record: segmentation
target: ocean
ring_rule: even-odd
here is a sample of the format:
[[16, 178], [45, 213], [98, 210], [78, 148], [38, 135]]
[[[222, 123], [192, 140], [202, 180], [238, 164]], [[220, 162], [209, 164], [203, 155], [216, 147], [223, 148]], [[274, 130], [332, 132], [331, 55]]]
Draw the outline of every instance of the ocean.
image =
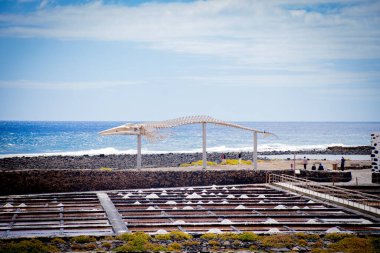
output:
[[[127, 123], [125, 122], [76, 122], [26, 121], [0, 121], [0, 157], [44, 155], [71, 155], [122, 154], [136, 154], [136, 136], [121, 135], [115, 136], [100, 136], [98, 132]], [[264, 137], [259, 135], [258, 144], [258, 151], [291, 151], [317, 149], [324, 149], [329, 146], [353, 146], [370, 145], [370, 133], [380, 131], [380, 122], [233, 122], [238, 124], [275, 133], [278, 137]], [[154, 153], [175, 153], [200, 152], [202, 145], [202, 130], [200, 124], [188, 125], [161, 131], [167, 137], [163, 140], [151, 143], [143, 139], [142, 150], [143, 154]], [[253, 142], [251, 133], [237, 129], [207, 124], [207, 152], [252, 151]]]

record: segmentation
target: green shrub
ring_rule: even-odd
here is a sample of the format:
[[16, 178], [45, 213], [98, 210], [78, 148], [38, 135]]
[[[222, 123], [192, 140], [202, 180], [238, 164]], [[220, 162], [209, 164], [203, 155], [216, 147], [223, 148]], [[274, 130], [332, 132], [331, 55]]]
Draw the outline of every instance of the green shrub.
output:
[[311, 253], [327, 253], [329, 252], [325, 249], [317, 248], [312, 248], [311, 251]]
[[328, 251], [333, 252], [355, 253], [374, 253], [375, 251], [371, 242], [371, 240], [363, 238], [355, 237], [347, 237], [335, 243], [330, 244], [328, 247]]
[[200, 238], [202, 239], [209, 240], [213, 240], [218, 238], [218, 235], [213, 233], [207, 233], [203, 234]]
[[125, 233], [118, 236], [117, 238], [121, 240], [127, 241], [127, 243], [121, 246], [114, 249], [113, 250], [113, 251], [120, 252], [143, 252], [147, 251], [147, 246], [150, 245], [148, 242], [151, 238], [148, 234], [141, 232], [138, 232], [134, 233]]
[[110, 249], [112, 247], [112, 243], [105, 241], [107, 242], [104, 242], [100, 245], [103, 247], [107, 249]]
[[180, 243], [174, 242], [170, 244], [169, 244], [167, 249], [169, 250], [167, 251], [174, 252], [180, 252], [182, 248], [182, 245]]
[[55, 252], [59, 252], [58, 248], [54, 246], [50, 245], [46, 245], [42, 242], [40, 240], [34, 239], [30, 239], [32, 240], [23, 240], [17, 243], [13, 242], [3, 244], [0, 249], [0, 253], [44, 253]]
[[216, 240], [209, 240], [208, 243], [209, 245], [213, 246], [213, 247], [221, 245], [220, 244], [220, 242]]
[[138, 232], [134, 233], [124, 233], [118, 236], [117, 235], [117, 239], [125, 241], [132, 241], [138, 239], [136, 240], [141, 240], [146, 242], [151, 239], [151, 236], [143, 232]]
[[153, 252], [163, 252], [168, 250], [162, 245], [157, 243], [156, 243], [146, 243], [145, 246], [146, 251]]
[[297, 245], [300, 246], [304, 247], [308, 245], [308, 242], [307, 241], [303, 239], [299, 239]]
[[217, 235], [218, 238], [224, 241], [233, 240], [239, 239], [239, 235], [235, 233], [227, 232], [228, 233], [224, 233]]
[[[203, 164], [203, 160], [199, 160], [195, 162], [192, 162], [191, 165], [193, 166], [202, 166]], [[207, 162], [207, 166], [216, 166], [217, 164], [216, 162], [208, 161]]]
[[154, 238], [161, 241], [167, 241], [171, 239], [171, 237], [169, 233], [165, 233], [167, 234], [159, 234], [155, 235], [155, 236]]
[[240, 234], [238, 234], [238, 239], [242, 241], [249, 242], [255, 241], [258, 240], [259, 236], [252, 232], [244, 232]]
[[340, 241], [341, 240], [345, 238], [354, 237], [354, 235], [349, 233], [329, 233], [331, 234], [326, 234], [324, 237], [324, 239], [334, 242]]
[[105, 167], [101, 167], [100, 169], [99, 167], [99, 170], [104, 171], [112, 171], [112, 168]]
[[181, 163], [179, 167], [189, 167], [193, 165], [188, 163], [183, 163], [182, 165]]
[[[239, 165], [239, 160], [237, 159], [226, 159], [226, 161], [221, 163], [221, 165]], [[252, 163], [252, 161], [250, 160], [241, 160], [241, 164], [244, 165], [251, 165]]]
[[304, 233], [298, 232], [300, 233], [295, 233], [295, 235], [297, 238], [311, 241], [316, 241], [320, 239], [320, 236], [317, 234], [310, 234]]
[[241, 246], [241, 241], [237, 240], [235, 240], [232, 242], [232, 246], [236, 248]]
[[77, 236], [70, 239], [70, 242], [75, 243], [86, 243], [95, 242], [96, 240], [97, 239], [91, 236], [81, 235], [79, 236]]
[[87, 243], [89, 244], [84, 244], [82, 247], [82, 249], [89, 251], [91, 251], [97, 249], [97, 245], [94, 243]]
[[180, 231], [173, 231], [169, 233], [171, 239], [174, 240], [185, 240], [192, 239], [192, 236], [190, 234]]
[[58, 245], [66, 244], [66, 241], [63, 239], [59, 237], [56, 237], [52, 239], [51, 240], [50, 242], [53, 244]]
[[323, 240], [321, 239], [320, 239], [311, 245], [313, 246], [311, 247], [316, 248], [323, 248], [324, 244]]
[[286, 247], [291, 247], [295, 246], [295, 241], [293, 236], [284, 234], [279, 234], [275, 235], [265, 236], [262, 238], [261, 239], [263, 246], [268, 247], [279, 247], [277, 248]]
[[184, 242], [183, 241], [183, 246], [194, 246], [202, 244], [198, 241], [192, 240], [188, 240]]

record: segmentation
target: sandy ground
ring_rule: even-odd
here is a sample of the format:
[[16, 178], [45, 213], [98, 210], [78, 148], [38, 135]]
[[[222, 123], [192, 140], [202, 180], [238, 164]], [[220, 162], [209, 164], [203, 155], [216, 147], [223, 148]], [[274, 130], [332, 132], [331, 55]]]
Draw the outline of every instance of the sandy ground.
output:
[[[258, 160], [258, 170], [276, 170], [291, 169], [292, 160], [274, 159], [270, 160]], [[234, 166], [224, 165], [219, 165], [217, 166], [208, 166], [206, 170], [221, 170], [219, 169], [228, 170], [234, 170], [238, 169], [245, 170], [249, 170], [253, 169], [253, 165], [238, 165]], [[332, 170], [334, 161], [322, 160], [309, 160], [308, 162], [307, 169], [310, 170], [313, 163], [318, 167], [321, 162], [326, 170]], [[201, 166], [192, 166], [188, 167], [179, 167], [157, 168], [145, 168], [141, 170], [165, 170], [163, 171], [180, 170], [195, 171], [201, 169]], [[346, 162], [346, 166], [358, 165], [359, 166], [369, 166], [371, 161], [365, 161], [353, 160]], [[296, 160], [296, 169], [303, 169], [303, 164], [302, 160]]]
[[[354, 169], [352, 170], [346, 170], [352, 172], [352, 181], [345, 183], [336, 183], [336, 185], [379, 185], [371, 182], [372, 178], [371, 173], [372, 175], [371, 169]], [[293, 161], [277, 159], [271, 160], [258, 160], [258, 170], [276, 170], [291, 169], [291, 165]], [[240, 170], [252, 170], [254, 167], [247, 165], [238, 165], [234, 166], [222, 165], [216, 166], [209, 166], [207, 170]], [[193, 166], [189, 167], [179, 167], [157, 168], [145, 168], [140, 170], [145, 170], [152, 171], [150, 170], [173, 171], [180, 170], [193, 171], [197, 171], [202, 170], [202, 166]], [[311, 166], [315, 163], [317, 167], [321, 162], [326, 170], [333, 170], [333, 165], [334, 161], [316, 160], [308, 160], [307, 170], [311, 170]], [[346, 161], [346, 166], [369, 166], [371, 161], [353, 160], [351, 161]], [[303, 169], [303, 164], [302, 160], [296, 160], [296, 169]]]

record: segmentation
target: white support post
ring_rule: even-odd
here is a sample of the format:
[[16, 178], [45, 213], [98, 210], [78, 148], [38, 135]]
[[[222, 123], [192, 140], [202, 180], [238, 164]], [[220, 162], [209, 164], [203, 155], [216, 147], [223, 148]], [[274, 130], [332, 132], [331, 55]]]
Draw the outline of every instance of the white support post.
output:
[[142, 159], [141, 154], [141, 145], [142, 147], [141, 140], [141, 134], [138, 134], [137, 137], [137, 168], [140, 169], [141, 167], [141, 163]]
[[253, 147], [254, 145], [253, 150], [253, 164], [254, 170], [257, 170], [257, 132], [255, 131], [253, 135]]
[[203, 162], [203, 169], [206, 169], [207, 165], [207, 161], [206, 144], [206, 123], [202, 123], [202, 129], [203, 143], [202, 148], [203, 152], [202, 156]]

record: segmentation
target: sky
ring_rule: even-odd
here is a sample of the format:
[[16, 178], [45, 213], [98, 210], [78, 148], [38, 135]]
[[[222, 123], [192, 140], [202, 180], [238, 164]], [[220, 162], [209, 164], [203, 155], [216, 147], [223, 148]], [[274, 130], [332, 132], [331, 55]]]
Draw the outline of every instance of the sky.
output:
[[225, 0], [203, 1], [122, 1], [0, 0], [0, 120], [106, 120], [129, 121], [162, 120], [191, 115], [208, 115], [222, 120], [241, 121], [380, 121], [380, 1], [322, 0]]

